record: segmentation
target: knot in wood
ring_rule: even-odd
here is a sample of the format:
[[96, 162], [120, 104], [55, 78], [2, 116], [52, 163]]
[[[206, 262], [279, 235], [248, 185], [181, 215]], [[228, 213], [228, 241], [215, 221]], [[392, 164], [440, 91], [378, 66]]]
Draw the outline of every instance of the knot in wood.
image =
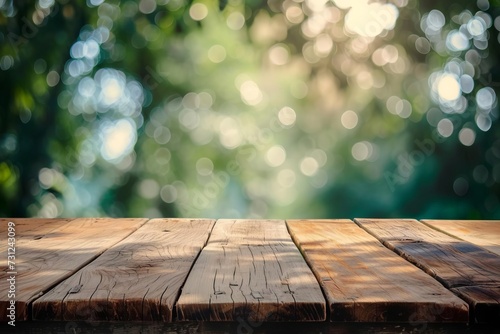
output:
[[73, 294], [78, 293], [81, 289], [83, 285], [81, 284], [74, 286], [68, 291], [69, 294]]

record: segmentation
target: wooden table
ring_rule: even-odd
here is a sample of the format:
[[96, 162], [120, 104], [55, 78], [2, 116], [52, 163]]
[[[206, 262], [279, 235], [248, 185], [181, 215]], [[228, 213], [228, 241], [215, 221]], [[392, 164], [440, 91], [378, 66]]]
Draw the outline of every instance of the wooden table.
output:
[[[132, 322], [171, 324], [175, 326], [222, 324], [253, 329], [278, 323], [295, 328], [321, 328], [323, 332], [340, 323], [397, 323], [415, 326], [438, 324], [442, 326], [463, 326], [484, 323], [497, 325], [500, 321], [500, 221], [452, 221], [397, 219], [311, 220], [112, 219], [108, 218], [46, 219], [13, 219], [0, 219], [0, 248], [2, 256], [0, 278], [0, 318], [4, 324], [14, 318], [16, 323], [47, 325], [47, 321], [99, 323]], [[9, 290], [16, 295], [9, 297]]]

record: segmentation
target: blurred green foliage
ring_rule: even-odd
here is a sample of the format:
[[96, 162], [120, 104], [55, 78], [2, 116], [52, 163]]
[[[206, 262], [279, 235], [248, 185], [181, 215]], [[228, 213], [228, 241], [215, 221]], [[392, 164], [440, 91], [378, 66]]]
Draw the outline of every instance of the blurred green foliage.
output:
[[500, 128], [498, 124], [498, 89], [500, 85], [500, 3], [486, 0], [440, 3], [425, 0], [357, 1], [284, 0], [255, 1], [171, 0], [78, 0], [0, 0], [0, 216], [56, 216], [309, 217], [331, 217], [500, 218]]

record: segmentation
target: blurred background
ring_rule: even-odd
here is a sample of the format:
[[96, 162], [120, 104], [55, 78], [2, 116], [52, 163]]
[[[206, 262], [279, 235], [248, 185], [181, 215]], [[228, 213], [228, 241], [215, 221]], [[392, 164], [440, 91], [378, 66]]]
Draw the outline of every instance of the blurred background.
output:
[[500, 82], [500, 0], [455, 1], [405, 0], [372, 1], [324, 0], [86, 0], [0, 0], [0, 217], [58, 217], [87, 216], [313, 218], [391, 217], [500, 219], [500, 131], [498, 101]]

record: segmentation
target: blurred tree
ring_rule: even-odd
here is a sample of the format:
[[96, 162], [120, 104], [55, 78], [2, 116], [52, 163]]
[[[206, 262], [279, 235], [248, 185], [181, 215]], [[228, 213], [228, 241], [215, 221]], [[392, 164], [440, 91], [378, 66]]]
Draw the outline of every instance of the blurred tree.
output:
[[146, 216], [353, 217], [357, 216], [457, 218], [500, 218], [500, 142], [498, 120], [499, 46], [500, 14], [498, 1], [455, 1], [452, 5], [420, 0], [366, 1], [223, 1], [145, 0], [72, 2], [64, 0], [0, 1], [0, 108], [0, 216]]
[[[4, 215], [25, 216], [29, 205], [40, 195], [38, 177], [40, 169], [51, 164], [55, 160], [57, 164], [63, 162], [55, 156], [71, 156], [75, 154], [77, 139], [73, 135], [75, 124], [73, 120], [61, 112], [57, 104], [57, 99], [64, 86], [59, 76], [69, 55], [69, 49], [79, 33], [81, 28], [86, 22], [87, 6], [70, 5], [52, 10], [40, 6], [35, 12], [32, 2], [20, 1], [15, 4], [3, 2], [4, 9], [1, 18], [2, 87], [0, 91], [2, 110], [0, 128], [1, 137], [0, 162], [2, 177], [0, 196], [0, 212]], [[75, 166], [63, 164], [60, 171], [66, 172]], [[57, 195], [61, 189], [53, 188], [50, 193]]]

